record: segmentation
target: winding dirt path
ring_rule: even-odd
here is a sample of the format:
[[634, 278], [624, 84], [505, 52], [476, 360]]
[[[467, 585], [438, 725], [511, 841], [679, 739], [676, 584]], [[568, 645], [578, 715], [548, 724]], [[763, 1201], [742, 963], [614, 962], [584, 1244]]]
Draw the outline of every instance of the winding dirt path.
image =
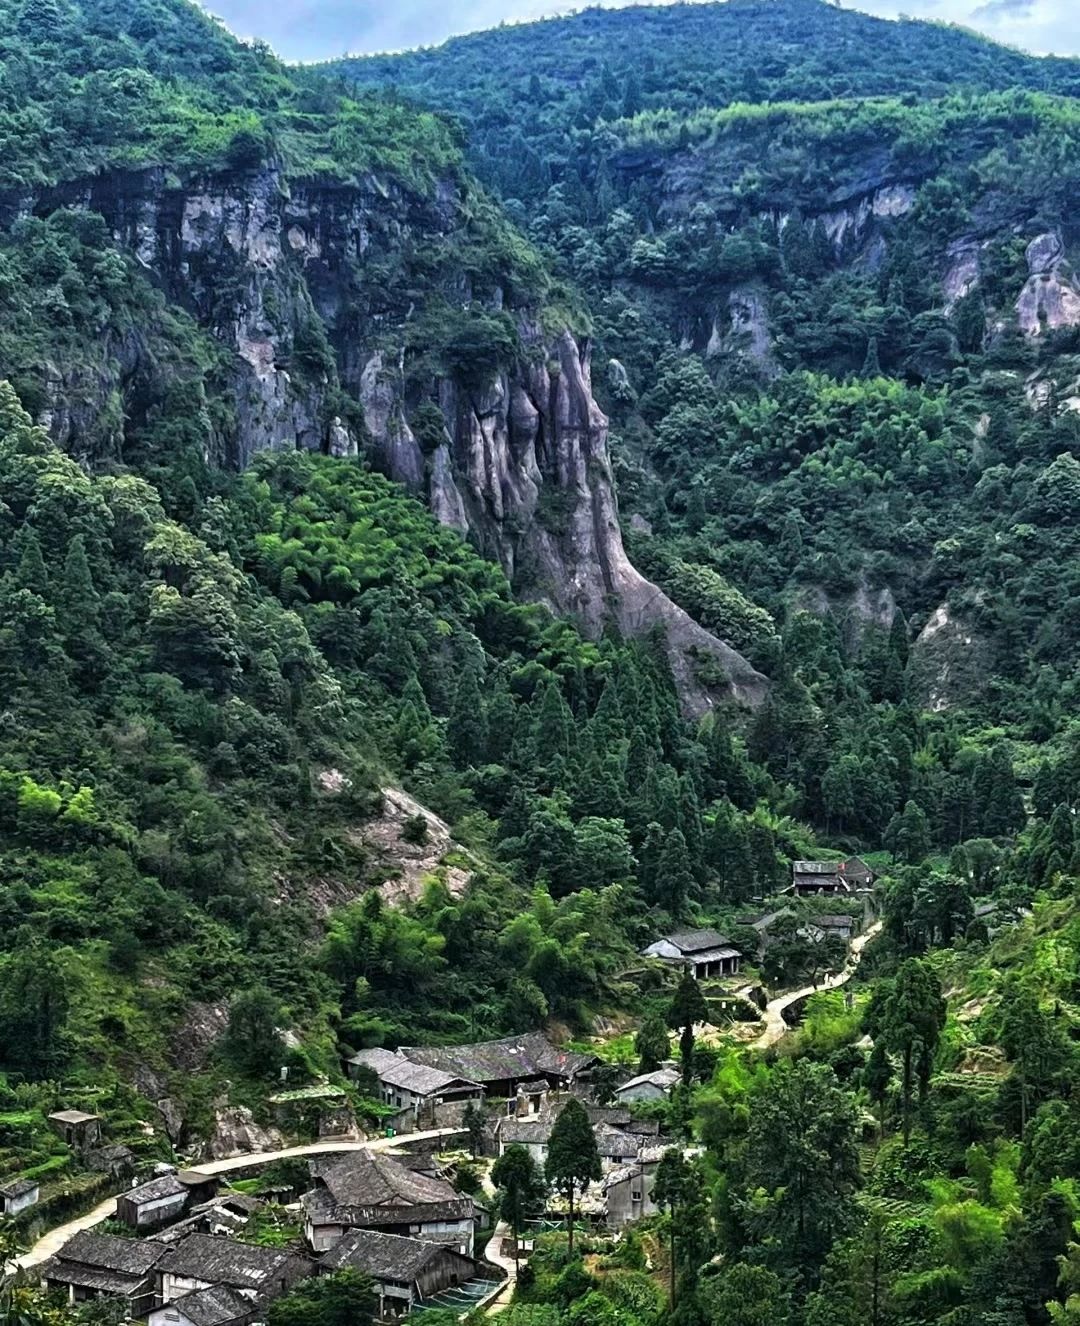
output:
[[[462, 1129], [440, 1129], [401, 1135], [390, 1138], [383, 1137], [356, 1142], [323, 1142], [276, 1150], [251, 1153], [187, 1167], [191, 1172], [211, 1177], [287, 1159], [366, 1150], [382, 1152], [401, 1147], [403, 1143], [437, 1139], [461, 1134]], [[109, 1197], [89, 1212], [46, 1233], [29, 1249], [0, 1270], [8, 1272], [38, 1266], [54, 1255], [74, 1234], [93, 1228], [113, 1216], [116, 1210], [116, 1197]]]
[[881, 932], [882, 922], [878, 921], [863, 933], [852, 940], [850, 951], [845, 967], [839, 972], [824, 978], [817, 986], [808, 986], [779, 996], [768, 1003], [765, 1010], [765, 1028], [755, 1040], [748, 1042], [749, 1047], [766, 1048], [775, 1044], [792, 1029], [784, 1019], [784, 1012], [794, 1004], [818, 992], [837, 988], [847, 983], [855, 973], [861, 961], [863, 951], [867, 944]]
[[[747, 1048], [764, 1049], [774, 1045], [792, 1029], [782, 1016], [789, 1007], [815, 993], [840, 987], [849, 981], [859, 966], [864, 948], [881, 932], [882, 922], [878, 921], [852, 941], [847, 961], [841, 971], [825, 977], [815, 986], [810, 985], [781, 994], [768, 1002], [762, 1014], [765, 1025], [763, 1030], [756, 1038], [741, 1043]], [[695, 1027], [695, 1035], [703, 1044], [721, 1046], [732, 1043], [726, 1033], [712, 1024], [704, 1023]]]
[[506, 1279], [488, 1302], [485, 1310], [488, 1315], [493, 1315], [503, 1311], [509, 1307], [516, 1287], [517, 1273], [513, 1259], [504, 1256], [501, 1251], [502, 1239], [511, 1233], [508, 1222], [500, 1221], [496, 1225], [492, 1235], [485, 1248], [484, 1257], [486, 1261], [499, 1267], [506, 1273]]

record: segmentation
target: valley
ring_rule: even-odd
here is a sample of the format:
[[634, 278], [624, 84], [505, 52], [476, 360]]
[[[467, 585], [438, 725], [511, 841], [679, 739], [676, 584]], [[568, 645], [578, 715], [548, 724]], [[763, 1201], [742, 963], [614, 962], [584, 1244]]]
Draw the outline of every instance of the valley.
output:
[[1080, 1119], [1075, 1092], [1080, 1016], [1078, 649], [1080, 645], [1080, 60], [1024, 55], [948, 25], [883, 21], [815, 0], [746, 0], [602, 10], [502, 27], [420, 50], [292, 68], [183, 0], [0, 0], [0, 1036], [0, 1326], [358, 1326], [418, 1317], [433, 1326], [499, 1313], [505, 1326], [1064, 1326], [1080, 1318]]

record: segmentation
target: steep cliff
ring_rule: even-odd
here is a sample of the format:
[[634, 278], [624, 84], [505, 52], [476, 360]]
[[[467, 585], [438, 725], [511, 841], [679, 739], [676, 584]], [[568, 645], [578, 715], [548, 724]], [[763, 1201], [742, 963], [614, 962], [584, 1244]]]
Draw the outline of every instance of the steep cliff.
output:
[[[595, 635], [610, 621], [631, 636], [662, 627], [687, 711], [697, 715], [724, 693], [750, 705], [761, 701], [767, 682], [739, 654], [704, 630], [631, 566], [623, 547], [607, 443], [607, 420], [592, 395], [588, 342], [519, 296], [513, 308], [508, 286], [476, 279], [457, 254], [471, 237], [459, 181], [448, 177], [426, 196], [373, 173], [353, 184], [290, 178], [279, 168], [219, 175], [182, 187], [159, 170], [111, 172], [48, 190], [29, 204], [41, 215], [72, 207], [103, 216], [114, 239], [173, 304], [182, 308], [225, 354], [219, 369], [231, 408], [224, 425], [206, 421], [203, 454], [216, 463], [243, 469], [258, 451], [299, 449], [365, 457], [426, 501], [440, 521], [468, 535], [486, 555], [500, 562], [520, 592], [577, 618]], [[74, 382], [61, 363], [53, 369], [41, 418], [64, 447], [86, 455], [95, 435], [86, 423], [114, 395], [131, 411], [160, 391], [145, 328], [134, 327], [121, 344], [105, 343], [81, 411], [73, 413]], [[438, 315], [504, 319], [513, 351], [481, 372], [457, 372], [442, 348], [425, 338]]]

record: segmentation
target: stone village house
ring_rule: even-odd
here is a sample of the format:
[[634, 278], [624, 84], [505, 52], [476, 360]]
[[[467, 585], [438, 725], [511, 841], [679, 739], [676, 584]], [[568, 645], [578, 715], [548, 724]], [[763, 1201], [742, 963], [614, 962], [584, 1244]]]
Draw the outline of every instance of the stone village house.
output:
[[351, 1229], [371, 1229], [443, 1243], [469, 1257], [473, 1255], [476, 1211], [471, 1197], [461, 1195], [442, 1178], [417, 1172], [389, 1157], [369, 1151], [357, 1151], [316, 1167], [314, 1188], [301, 1198], [307, 1240], [316, 1253], [332, 1249]]
[[481, 1106], [485, 1093], [481, 1085], [432, 1066], [414, 1062], [403, 1055], [383, 1048], [374, 1048], [359, 1052], [345, 1060], [350, 1077], [356, 1078], [362, 1069], [368, 1069], [378, 1077], [382, 1102], [403, 1112], [393, 1122], [398, 1132], [460, 1125], [468, 1105]]
[[643, 950], [642, 956], [656, 958], [674, 965], [690, 968], [697, 980], [735, 975], [740, 971], [742, 954], [729, 939], [714, 929], [699, 929], [674, 932], [656, 941]]
[[37, 1204], [40, 1194], [39, 1186], [36, 1181], [27, 1179], [15, 1179], [0, 1186], [0, 1215], [10, 1218]]
[[792, 864], [792, 880], [784, 892], [806, 897], [845, 893], [853, 893], [868, 889], [873, 885], [876, 876], [871, 868], [859, 857], [851, 857], [846, 860], [829, 862], [796, 860]]
[[132, 1317], [144, 1316], [153, 1307], [155, 1300], [155, 1267], [168, 1250], [165, 1245], [151, 1240], [132, 1239], [86, 1231], [75, 1234], [42, 1268], [41, 1279], [45, 1288], [63, 1293], [71, 1306], [106, 1296], [127, 1299]]
[[371, 1278], [379, 1300], [378, 1319], [393, 1320], [406, 1316], [417, 1304], [441, 1292], [465, 1284], [477, 1276], [477, 1262], [448, 1245], [366, 1229], [349, 1231], [321, 1260], [321, 1269], [328, 1274], [349, 1267]]

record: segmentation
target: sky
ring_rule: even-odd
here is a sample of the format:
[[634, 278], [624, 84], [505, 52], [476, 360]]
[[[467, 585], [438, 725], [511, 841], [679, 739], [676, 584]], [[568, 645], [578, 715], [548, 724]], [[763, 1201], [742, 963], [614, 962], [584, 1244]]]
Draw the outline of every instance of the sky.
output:
[[[580, 7], [580, 2], [557, 0], [269, 0], [203, 0], [239, 36], [263, 38], [286, 59], [312, 60], [345, 54], [397, 50], [440, 42], [449, 36], [496, 26], [501, 22], [534, 19]], [[993, 38], [1039, 54], [1080, 55], [1080, 0], [900, 0], [860, 0], [856, 5], [845, 0], [845, 6], [886, 17], [906, 16], [962, 23]]]

